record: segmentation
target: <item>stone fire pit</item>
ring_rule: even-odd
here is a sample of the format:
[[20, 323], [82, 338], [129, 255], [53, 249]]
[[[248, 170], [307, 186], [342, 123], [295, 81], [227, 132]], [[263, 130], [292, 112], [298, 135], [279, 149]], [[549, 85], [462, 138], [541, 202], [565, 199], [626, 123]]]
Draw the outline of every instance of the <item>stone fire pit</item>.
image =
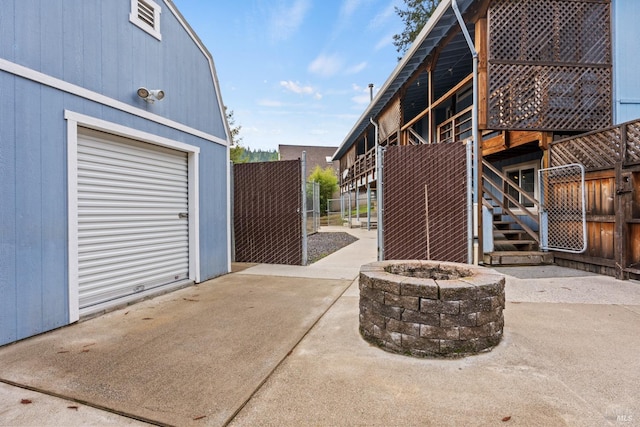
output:
[[490, 350], [499, 343], [502, 337], [504, 324], [503, 310], [505, 305], [504, 276], [493, 270], [464, 264], [432, 261], [384, 261], [363, 265], [360, 270], [360, 332], [365, 340], [391, 352], [423, 357], [459, 357]]

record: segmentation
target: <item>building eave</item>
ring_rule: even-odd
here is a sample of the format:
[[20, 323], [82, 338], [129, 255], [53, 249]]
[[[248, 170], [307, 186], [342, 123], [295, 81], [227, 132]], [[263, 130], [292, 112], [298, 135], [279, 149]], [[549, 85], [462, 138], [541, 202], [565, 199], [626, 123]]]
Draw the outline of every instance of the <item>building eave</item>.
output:
[[[391, 99], [398, 93], [424, 61], [441, 43], [447, 36], [453, 27], [458, 25], [455, 15], [451, 6], [451, 0], [442, 0], [414, 42], [400, 61], [367, 108], [360, 117], [333, 155], [333, 160], [337, 160], [343, 157], [370, 124], [370, 118], [375, 120]], [[458, 6], [463, 14], [468, 10], [475, 0], [458, 0]]]

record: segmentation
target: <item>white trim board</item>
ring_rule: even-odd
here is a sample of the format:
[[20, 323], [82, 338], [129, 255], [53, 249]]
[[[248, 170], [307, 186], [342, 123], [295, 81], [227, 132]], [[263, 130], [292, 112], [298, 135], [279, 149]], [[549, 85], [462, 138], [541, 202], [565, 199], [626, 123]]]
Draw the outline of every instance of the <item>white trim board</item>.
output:
[[220, 111], [223, 112], [223, 121], [226, 133], [229, 139], [231, 134], [226, 115], [226, 111], [222, 99], [220, 87], [215, 66], [215, 62], [212, 56], [203, 43], [171, 0], [164, 0], [165, 4], [187, 32], [193, 41], [198, 47], [208, 61], [211, 75], [217, 95], [217, 99]]
[[12, 62], [0, 57], [0, 70], [74, 95], [105, 105], [110, 107], [169, 127], [198, 137], [224, 146], [229, 146], [228, 141], [218, 137], [183, 124], [125, 103], [79, 86], [67, 82], [62, 80]]
[[78, 128], [82, 127], [96, 130], [144, 142], [185, 152], [188, 156], [189, 180], [188, 194], [189, 202], [189, 279], [197, 283], [201, 282], [200, 268], [199, 225], [199, 147], [172, 140], [148, 133], [67, 110], [65, 110], [65, 118], [67, 122], [67, 135], [68, 223], [68, 257], [69, 293], [68, 297], [69, 309], [69, 324], [78, 321], [80, 317], [79, 298], [78, 257], [78, 160], [77, 156], [78, 144]]

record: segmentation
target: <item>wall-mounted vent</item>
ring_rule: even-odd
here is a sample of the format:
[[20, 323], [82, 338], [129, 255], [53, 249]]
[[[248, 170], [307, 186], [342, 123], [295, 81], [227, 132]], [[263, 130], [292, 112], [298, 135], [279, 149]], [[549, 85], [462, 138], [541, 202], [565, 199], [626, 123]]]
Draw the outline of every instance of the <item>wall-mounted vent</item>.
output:
[[148, 3], [143, 0], [137, 0], [138, 8], [138, 18], [149, 25], [150, 27], [155, 28], [155, 23], [154, 8]]
[[160, 16], [161, 10], [160, 6], [151, 0], [131, 0], [131, 6], [130, 21], [137, 26], [158, 39], [161, 40], [160, 27]]

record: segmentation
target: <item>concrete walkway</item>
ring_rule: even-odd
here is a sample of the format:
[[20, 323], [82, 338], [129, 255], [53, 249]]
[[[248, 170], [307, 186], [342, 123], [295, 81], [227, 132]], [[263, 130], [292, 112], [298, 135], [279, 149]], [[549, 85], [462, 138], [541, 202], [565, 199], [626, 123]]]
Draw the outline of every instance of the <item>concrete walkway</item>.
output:
[[256, 265], [197, 286], [168, 294], [79, 324], [0, 348], [0, 425], [142, 425], [146, 422], [164, 425], [347, 425], [573, 425], [577, 426], [640, 425], [640, 284], [552, 266], [498, 269], [507, 276], [507, 303], [504, 340], [493, 352], [457, 360], [425, 360], [387, 353], [364, 342], [358, 334], [358, 301], [357, 276], [360, 265], [376, 259], [376, 232], [323, 226], [323, 231], [344, 231], [356, 234], [360, 240], [308, 267]]

